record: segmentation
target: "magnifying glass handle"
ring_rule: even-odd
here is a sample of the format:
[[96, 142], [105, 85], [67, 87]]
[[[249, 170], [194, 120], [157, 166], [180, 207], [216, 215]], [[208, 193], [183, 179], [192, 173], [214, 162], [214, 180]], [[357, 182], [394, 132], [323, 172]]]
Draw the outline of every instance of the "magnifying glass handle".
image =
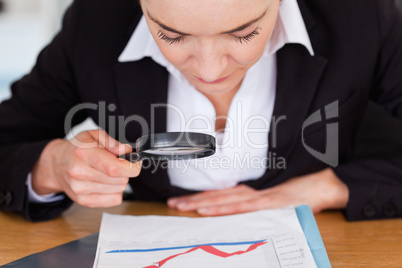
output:
[[137, 152], [134, 152], [130, 153], [118, 156], [118, 157], [129, 161], [133, 163], [141, 161], [143, 158], [136, 153]]

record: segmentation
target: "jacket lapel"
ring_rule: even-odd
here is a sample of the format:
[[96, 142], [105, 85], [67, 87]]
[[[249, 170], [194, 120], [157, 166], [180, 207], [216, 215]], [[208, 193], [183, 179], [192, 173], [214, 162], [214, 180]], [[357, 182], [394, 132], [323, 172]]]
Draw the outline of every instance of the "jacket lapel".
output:
[[269, 136], [270, 146], [269, 151], [287, 159], [300, 136], [303, 122], [309, 115], [311, 105], [315, 96], [315, 93], [318, 88], [327, 63], [327, 59], [320, 55], [323, 32], [319, 24], [317, 23], [308, 6], [304, 0], [298, 0], [299, 7], [301, 11], [311, 42], [316, 53], [312, 57], [304, 46], [297, 44], [289, 44], [285, 46], [277, 52], [277, 80], [276, 97], [273, 114], [273, 121], [278, 122], [276, 128], [272, 129]]
[[278, 122], [276, 127], [271, 128], [270, 137], [270, 151], [275, 152], [280, 156], [287, 158], [300, 135], [303, 122], [308, 115], [309, 109], [314, 97], [327, 62], [327, 60], [319, 55], [311, 56], [303, 46], [292, 44], [286, 46], [277, 53], [277, 83], [276, 98], [272, 120]]

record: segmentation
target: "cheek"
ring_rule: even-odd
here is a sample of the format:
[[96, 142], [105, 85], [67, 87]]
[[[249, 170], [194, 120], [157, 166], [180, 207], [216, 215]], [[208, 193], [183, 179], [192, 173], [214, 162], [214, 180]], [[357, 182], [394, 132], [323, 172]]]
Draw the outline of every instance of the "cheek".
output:
[[[248, 67], [258, 61], [265, 49], [266, 43], [262, 42], [254, 43], [252, 45], [251, 41], [249, 44], [236, 44], [227, 46], [227, 51], [220, 56], [226, 55], [230, 60], [226, 63], [228, 63], [228, 68], [234, 68], [235, 66], [240, 67], [238, 66]], [[158, 45], [162, 53], [168, 61], [180, 70], [184, 70], [188, 68], [192, 68], [192, 61], [190, 60], [194, 54], [194, 50], [185, 46], [181, 46], [176, 44], [172, 45], [167, 45], [162, 43]]]
[[180, 49], [180, 45], [175, 44], [171, 45], [165, 44], [158, 44], [160, 50], [167, 60], [174, 65], [177, 66], [183, 65], [188, 59], [190, 55], [189, 54], [182, 46]]
[[239, 44], [232, 48], [233, 53], [231, 55], [234, 60], [239, 63], [243, 65], [251, 65], [257, 62], [265, 51], [266, 46], [270, 39], [275, 26], [277, 17], [276, 16], [270, 17], [266, 16], [268, 17], [261, 22], [261, 26], [260, 34], [248, 43]]
[[235, 62], [240, 65], [245, 66], [247, 66], [253, 64], [258, 61], [264, 50], [264, 47], [255, 46], [251, 47], [247, 47], [247, 45], [243, 48], [239, 48], [232, 50], [230, 56], [233, 60]]
[[166, 59], [175, 66], [180, 66], [184, 64], [188, 59], [190, 55], [189, 54], [186, 47], [179, 43], [170, 44], [163, 40], [162, 40], [155, 34], [158, 30], [157, 28], [151, 27], [150, 30], [155, 41], [159, 49]]
[[271, 34], [267, 34], [265, 35], [261, 35], [257, 37], [249, 43], [238, 44], [231, 49], [231, 53], [230, 55], [233, 60], [239, 64], [244, 66], [253, 64], [257, 62], [265, 51], [266, 45]]

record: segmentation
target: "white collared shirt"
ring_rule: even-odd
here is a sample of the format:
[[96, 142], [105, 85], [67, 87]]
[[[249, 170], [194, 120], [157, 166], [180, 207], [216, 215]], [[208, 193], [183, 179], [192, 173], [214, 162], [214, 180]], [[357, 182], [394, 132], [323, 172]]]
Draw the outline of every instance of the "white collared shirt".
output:
[[268, 136], [275, 99], [276, 83], [276, 57], [275, 53], [287, 43], [296, 43], [304, 45], [312, 56], [314, 53], [299, 7], [296, 0], [285, 0], [280, 9], [278, 19], [272, 35], [260, 60], [251, 67], [247, 72], [241, 86], [232, 101], [228, 114], [225, 131], [221, 133], [215, 133], [215, 110], [212, 104], [203, 94], [196, 90], [180, 72], [163, 56], [151, 34], [143, 16], [124, 50], [119, 58], [119, 62], [137, 61], [145, 57], [151, 57], [154, 61], [167, 69], [169, 73], [168, 95], [167, 132], [186, 131], [204, 133], [214, 135], [217, 140], [217, 149], [215, 155], [204, 159], [181, 161], [173, 161], [169, 163], [168, 174], [172, 185], [187, 189], [203, 191], [233, 187], [242, 181], [259, 179], [264, 173], [268, 165], [272, 165], [272, 159], [268, 161]]
[[[205, 133], [214, 135], [217, 139], [217, 151], [214, 156], [202, 159], [186, 161], [173, 161], [169, 163], [168, 174], [172, 185], [192, 190], [203, 190], [220, 189], [232, 187], [242, 181], [257, 179], [263, 175], [266, 169], [268, 152], [268, 134], [275, 100], [276, 80], [276, 52], [286, 44], [295, 43], [305, 46], [313, 57], [314, 53], [298, 4], [296, 0], [285, 0], [280, 9], [278, 19], [270, 39], [260, 60], [248, 70], [241, 86], [233, 99], [229, 111], [225, 131], [221, 133], [215, 133], [215, 111], [213, 106], [207, 98], [193, 87], [181, 73], [163, 56], [150, 32], [144, 17], [140, 21], [124, 50], [119, 57], [119, 62], [137, 61], [145, 57], [150, 57], [157, 63], [165, 67], [169, 71], [168, 102], [173, 108], [168, 109], [167, 118], [167, 128], [168, 132], [177, 131], [188, 131]], [[39, 199], [30, 186], [29, 188], [31, 201], [38, 202], [46, 202], [56, 201], [49, 199]], [[177, 113], [176, 108], [182, 112]]]

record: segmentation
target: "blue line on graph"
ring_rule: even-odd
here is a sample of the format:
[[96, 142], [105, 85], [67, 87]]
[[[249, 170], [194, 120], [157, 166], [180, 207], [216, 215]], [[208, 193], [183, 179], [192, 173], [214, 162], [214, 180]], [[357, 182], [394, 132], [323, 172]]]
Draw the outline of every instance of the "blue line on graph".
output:
[[237, 242], [227, 243], [219, 243], [203, 244], [187, 246], [175, 247], [162, 248], [142, 249], [136, 249], [118, 250], [114, 250], [106, 252], [107, 253], [127, 253], [132, 252], [130, 253], [141, 252], [148, 252], [159, 251], [174, 250], [179, 249], [194, 248], [204, 246], [230, 246], [239, 245], [256, 244], [261, 242], [265, 242], [267, 240], [260, 240], [256, 241]]

